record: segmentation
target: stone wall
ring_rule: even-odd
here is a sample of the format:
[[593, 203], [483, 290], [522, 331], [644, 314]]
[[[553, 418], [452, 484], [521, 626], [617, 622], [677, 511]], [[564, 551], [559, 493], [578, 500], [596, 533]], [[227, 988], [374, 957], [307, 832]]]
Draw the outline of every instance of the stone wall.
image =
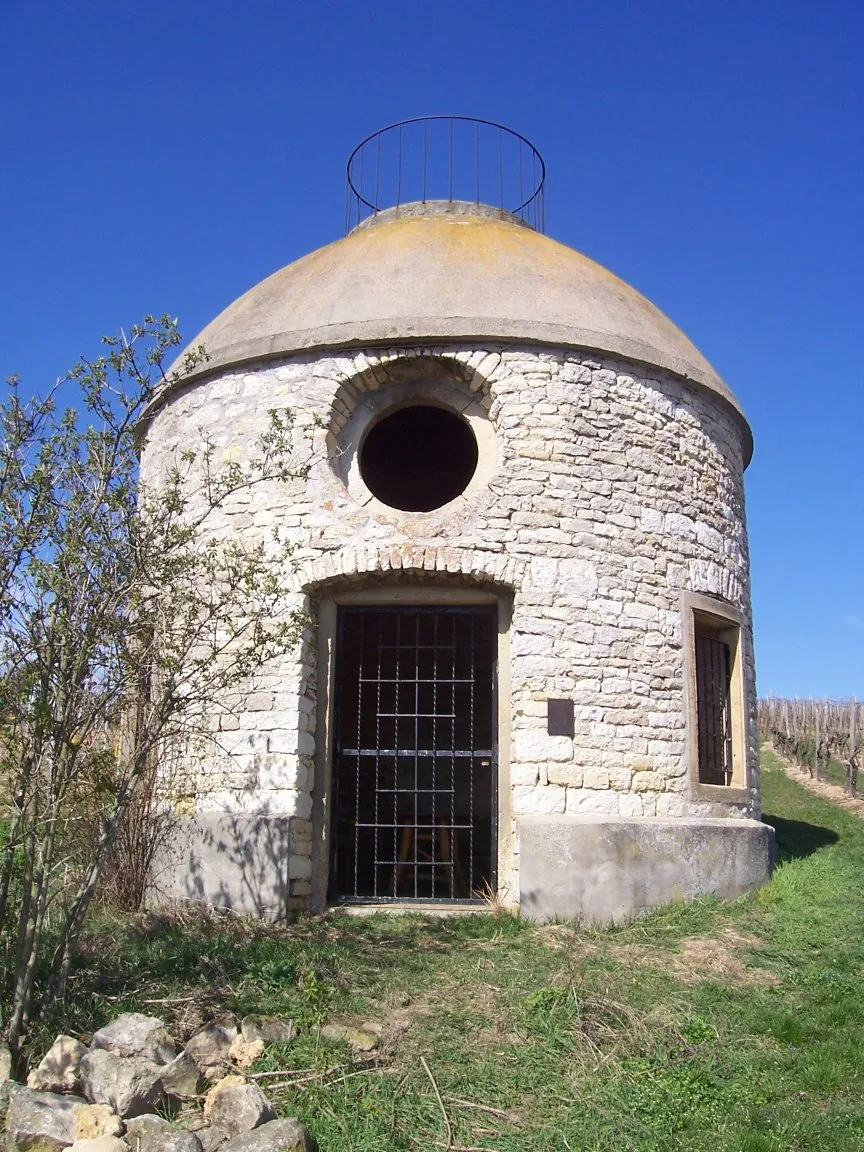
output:
[[[231, 500], [214, 521], [214, 531], [262, 535], [277, 527], [296, 540], [295, 570], [285, 574], [293, 602], [314, 609], [317, 597], [376, 578], [434, 580], [438, 573], [511, 593], [511, 795], [513, 815], [570, 813], [631, 817], [744, 817], [758, 815], [755, 704], [741, 434], [738, 417], [715, 395], [643, 366], [538, 346], [492, 346], [474, 349], [437, 347], [305, 355], [235, 370], [174, 392], [152, 416], [141, 467], [151, 481], [204, 429], [229, 459], [244, 451], [275, 407], [294, 411], [297, 454], [311, 465], [308, 478], [256, 488]], [[291, 818], [293, 845], [288, 867], [292, 899], [302, 903], [310, 892], [314, 751], [321, 720], [317, 704], [313, 625], [300, 651], [269, 668], [213, 721], [223, 752], [208, 753], [201, 765], [197, 812], [258, 813]], [[682, 589], [719, 596], [744, 612], [745, 697], [750, 716], [749, 803], [713, 803], [689, 797], [681, 603]], [[482, 481], [443, 510], [425, 513], [397, 512], [371, 498], [356, 467], [357, 442], [366, 422], [408, 393], [462, 409], [479, 434]], [[546, 701], [549, 696], [574, 699], [575, 739], [546, 735]]]

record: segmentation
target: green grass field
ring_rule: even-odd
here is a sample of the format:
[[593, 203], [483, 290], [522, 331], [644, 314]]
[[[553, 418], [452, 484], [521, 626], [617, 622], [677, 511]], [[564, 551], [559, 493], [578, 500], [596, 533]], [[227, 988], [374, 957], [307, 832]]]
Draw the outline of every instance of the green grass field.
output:
[[[780, 771], [770, 750], [763, 754], [765, 818], [777, 828], [780, 863], [770, 884], [750, 898], [672, 906], [632, 924], [601, 932], [567, 925], [536, 926], [509, 916], [469, 916], [439, 920], [412, 915], [308, 920], [276, 933], [244, 922], [144, 919], [95, 923], [71, 982], [71, 1004], [55, 1008], [34, 1040], [34, 1057], [58, 1030], [87, 1032], [122, 1010], [136, 1009], [163, 1016], [183, 1039], [213, 1010], [291, 1014], [305, 1029], [294, 1045], [270, 1049], [255, 1070], [296, 1069], [300, 1084], [267, 1089], [281, 1113], [301, 1116], [326, 1152], [375, 1152], [457, 1147], [512, 1152], [523, 1150], [747, 1152], [800, 1149], [860, 1152], [864, 1143], [864, 899], [864, 821], [811, 794]], [[345, 1046], [317, 1041], [314, 1025], [324, 1020], [356, 1023], [371, 1019], [385, 1026], [378, 1064], [360, 1066]]]

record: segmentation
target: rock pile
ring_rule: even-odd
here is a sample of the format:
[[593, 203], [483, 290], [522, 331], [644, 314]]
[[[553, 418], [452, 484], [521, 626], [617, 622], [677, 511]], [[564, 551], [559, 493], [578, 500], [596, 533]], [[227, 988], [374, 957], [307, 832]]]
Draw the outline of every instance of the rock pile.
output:
[[[237, 1071], [250, 1066], [270, 1043], [290, 1041], [296, 1033], [291, 1021], [276, 1017], [248, 1016], [239, 1023], [229, 1016], [215, 1021], [192, 1036], [183, 1048], [176, 1043], [159, 1018], [127, 1012], [94, 1034], [89, 1049], [71, 1036], [59, 1035], [37, 1068], [30, 1072], [26, 1086], [10, 1081], [8, 1064], [0, 1047], [0, 1107], [5, 1108], [6, 1152], [69, 1150], [79, 1152], [313, 1152], [315, 1145], [305, 1126], [298, 1119], [279, 1119], [263, 1092]], [[165, 1118], [191, 1099], [203, 1102], [203, 1110], [183, 1129]]]

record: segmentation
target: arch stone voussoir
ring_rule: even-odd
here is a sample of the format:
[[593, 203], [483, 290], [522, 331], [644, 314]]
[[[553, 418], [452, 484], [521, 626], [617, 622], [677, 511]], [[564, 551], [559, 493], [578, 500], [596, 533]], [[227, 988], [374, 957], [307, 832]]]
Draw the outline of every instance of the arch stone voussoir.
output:
[[460, 349], [433, 346], [407, 349], [385, 349], [356, 353], [353, 358], [353, 371], [339, 373], [339, 385], [332, 404], [330, 427], [331, 435], [337, 435], [346, 423], [361, 397], [369, 393], [413, 381], [420, 386], [427, 386], [438, 373], [447, 382], [461, 387], [488, 411], [492, 401], [490, 383], [481, 366], [488, 370], [498, 366], [501, 356], [484, 351], [467, 353]]
[[489, 584], [515, 590], [520, 588], [526, 576], [527, 566], [524, 561], [504, 554], [455, 547], [404, 544], [378, 548], [350, 549], [334, 552], [299, 565], [296, 575], [297, 586], [307, 594], [317, 594], [326, 588], [359, 584], [372, 580], [390, 577], [400, 572], [408, 576], [438, 578], [449, 575], [455, 575], [479, 585]]

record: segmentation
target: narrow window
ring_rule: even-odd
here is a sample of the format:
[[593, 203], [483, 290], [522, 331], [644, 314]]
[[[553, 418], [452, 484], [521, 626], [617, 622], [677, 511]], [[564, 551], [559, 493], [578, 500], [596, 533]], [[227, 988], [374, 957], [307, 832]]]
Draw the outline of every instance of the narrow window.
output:
[[691, 793], [706, 799], [746, 802], [748, 798], [749, 715], [747, 703], [750, 697], [745, 681], [746, 660], [742, 645], [744, 617], [733, 604], [703, 594], [686, 592], [682, 596], [684, 649], [687, 689], [687, 723]]
[[720, 630], [711, 627], [697, 617], [695, 624], [695, 657], [698, 755], [698, 777], [700, 783], [727, 786], [731, 785], [733, 774], [732, 719], [731, 706], [731, 671], [732, 665], [730, 647], [722, 637]]

